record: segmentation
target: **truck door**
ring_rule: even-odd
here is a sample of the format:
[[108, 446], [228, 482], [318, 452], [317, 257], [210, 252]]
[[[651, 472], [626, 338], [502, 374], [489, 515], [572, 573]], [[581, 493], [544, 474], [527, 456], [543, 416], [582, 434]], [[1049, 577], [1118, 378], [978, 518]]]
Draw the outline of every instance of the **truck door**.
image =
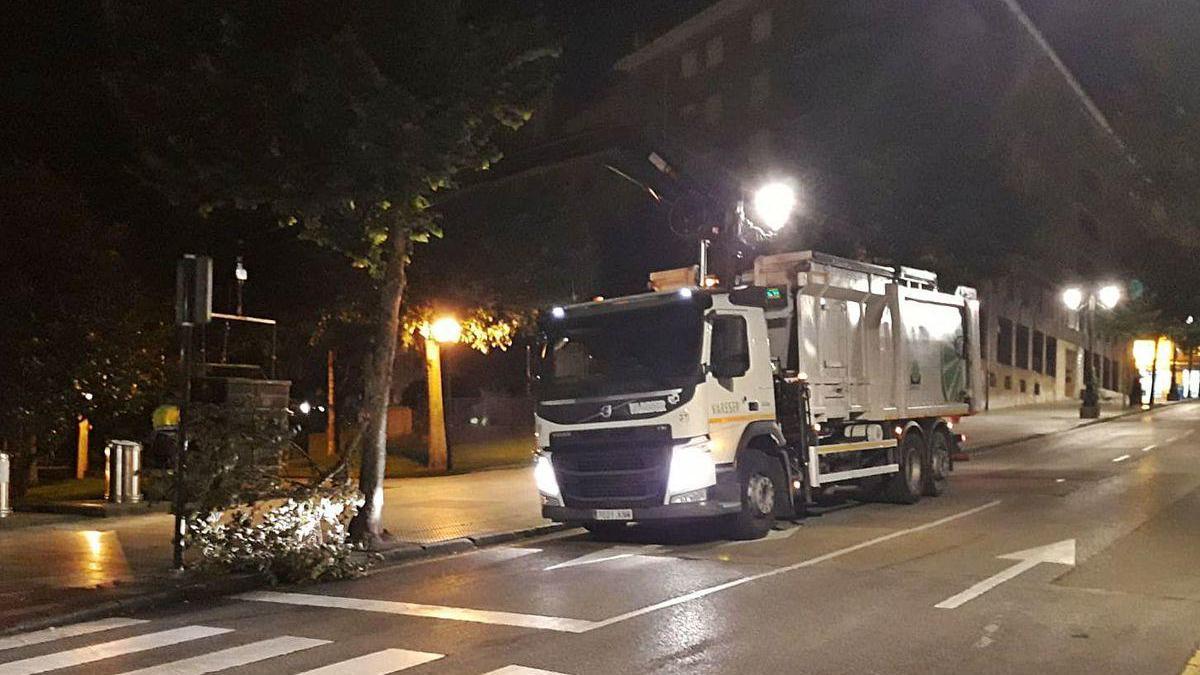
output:
[[750, 422], [774, 419], [775, 406], [769, 347], [766, 334], [766, 324], [761, 313], [741, 312], [713, 313], [710, 318], [711, 332], [707, 394], [709, 428], [716, 454], [723, 461], [731, 461], [743, 431]]
[[833, 418], [846, 417], [849, 412], [849, 350], [852, 338], [846, 299], [822, 298], [820, 302], [819, 328], [817, 332], [819, 345], [820, 363], [820, 381], [824, 386], [824, 401], [828, 417]]

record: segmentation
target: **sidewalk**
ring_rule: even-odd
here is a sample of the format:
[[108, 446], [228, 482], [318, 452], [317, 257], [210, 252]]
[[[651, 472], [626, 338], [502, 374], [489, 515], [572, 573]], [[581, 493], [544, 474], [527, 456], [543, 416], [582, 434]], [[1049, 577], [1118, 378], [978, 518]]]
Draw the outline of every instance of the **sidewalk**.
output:
[[[170, 573], [172, 516], [160, 514], [107, 518], [89, 518], [29, 513], [16, 513], [0, 522], [0, 633], [20, 624], [110, 602], [119, 602], [179, 587], [190, 580]], [[530, 467], [423, 478], [388, 479], [385, 489], [384, 528], [404, 547], [416, 553], [421, 546], [474, 545], [463, 539], [517, 532], [544, 525]], [[968, 452], [1064, 430], [1094, 421], [1078, 419], [1077, 403], [1004, 409], [962, 419], [955, 429], [968, 435]], [[1131, 411], [1113, 406], [1102, 408], [1105, 418]]]
[[[1097, 420], [1079, 419], [1079, 401], [1065, 401], [1059, 403], [1030, 405], [996, 409], [961, 419], [954, 430], [966, 435], [965, 451], [973, 452], [1026, 439], [1057, 433], [1088, 424], [1095, 424]], [[1122, 415], [1141, 412], [1133, 408], [1123, 407], [1116, 403], [1101, 404], [1101, 421]]]

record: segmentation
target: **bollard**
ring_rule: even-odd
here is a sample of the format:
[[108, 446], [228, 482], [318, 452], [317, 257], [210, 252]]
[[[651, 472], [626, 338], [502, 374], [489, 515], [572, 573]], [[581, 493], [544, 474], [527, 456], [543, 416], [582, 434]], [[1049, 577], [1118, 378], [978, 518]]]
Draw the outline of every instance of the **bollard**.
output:
[[11, 512], [9, 501], [10, 461], [8, 454], [4, 453], [0, 453], [0, 518], [4, 518], [9, 516]]
[[122, 503], [124, 494], [124, 454], [120, 445], [114, 441], [110, 441], [105, 448], [105, 500], [114, 503]]
[[123, 487], [124, 501], [128, 503], [137, 503], [141, 501], [140, 488], [140, 458], [142, 447], [140, 443], [129, 441], [119, 441], [124, 455], [123, 461], [124, 475]]

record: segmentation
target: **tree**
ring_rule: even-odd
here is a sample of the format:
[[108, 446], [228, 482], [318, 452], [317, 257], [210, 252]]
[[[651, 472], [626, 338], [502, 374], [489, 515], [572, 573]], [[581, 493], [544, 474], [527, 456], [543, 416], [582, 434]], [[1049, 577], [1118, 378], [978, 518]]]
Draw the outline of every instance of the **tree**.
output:
[[506, 3], [455, 1], [371, 1], [360, 3], [222, 2], [181, 5], [168, 12], [148, 0], [107, 5], [108, 39], [115, 53], [106, 82], [141, 151], [140, 174], [175, 202], [211, 214], [222, 208], [266, 209], [304, 236], [343, 252], [377, 281], [373, 345], [364, 370], [362, 487], [367, 502], [352, 527], [355, 536], [371, 543], [380, 536], [387, 404], [408, 264], [415, 244], [442, 235], [430, 204], [465, 172], [486, 169], [500, 158], [500, 132], [517, 129], [531, 117], [530, 106], [548, 86], [553, 50], [544, 46], [539, 24]]
[[5, 307], [5, 329], [0, 332], [0, 398], [0, 436], [14, 456], [13, 491], [18, 498], [25, 491], [29, 464], [70, 440], [80, 416], [88, 418], [97, 429], [97, 436], [138, 438], [149, 418], [149, 411], [165, 390], [165, 353], [170, 331], [135, 279], [122, 253], [127, 241], [121, 228], [97, 221], [78, 191], [69, 181], [41, 166], [13, 166], [0, 174], [0, 220], [12, 224], [15, 233], [0, 250], [0, 306]]

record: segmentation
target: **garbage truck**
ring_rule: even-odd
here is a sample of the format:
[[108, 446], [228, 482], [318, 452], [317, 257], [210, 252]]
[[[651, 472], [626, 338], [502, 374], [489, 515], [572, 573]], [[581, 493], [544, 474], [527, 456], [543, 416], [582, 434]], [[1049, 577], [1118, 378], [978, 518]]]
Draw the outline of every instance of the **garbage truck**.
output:
[[945, 491], [960, 437], [953, 429], [959, 417], [973, 413], [982, 400], [978, 300], [974, 289], [939, 290], [935, 273], [912, 268], [877, 265], [810, 251], [759, 256], [751, 269], [723, 288], [698, 286], [692, 269], [651, 274], [651, 292], [552, 308], [540, 315], [532, 377], [535, 396], [535, 479], [545, 517], [611, 536], [630, 523], [705, 521], [733, 539], [763, 537], [778, 519], [800, 518], [828, 491], [852, 486], [860, 497], [907, 504]]

